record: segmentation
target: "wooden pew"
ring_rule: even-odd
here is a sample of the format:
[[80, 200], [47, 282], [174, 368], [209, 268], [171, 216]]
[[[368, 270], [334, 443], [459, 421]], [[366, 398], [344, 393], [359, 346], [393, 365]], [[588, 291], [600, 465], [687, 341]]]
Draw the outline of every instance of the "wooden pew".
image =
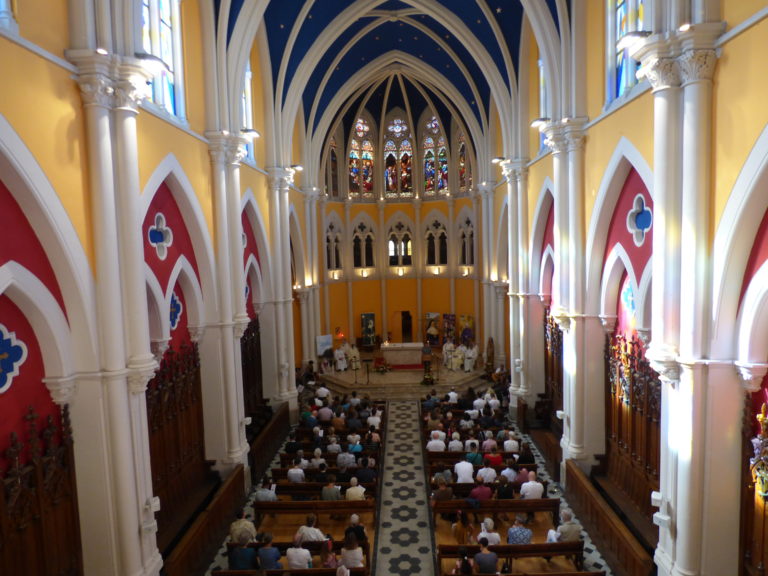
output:
[[[271, 474], [272, 480], [277, 483], [284, 481], [288, 481], [287, 473], [290, 468], [271, 468]], [[304, 469], [306, 481], [312, 482], [313, 474], [318, 471], [315, 469]], [[338, 475], [340, 469], [336, 467], [329, 467], [326, 471], [327, 474], [331, 474]], [[357, 470], [357, 467], [346, 468], [351, 475]], [[376, 469], [378, 473], [378, 468], [376, 468]]]
[[245, 501], [245, 479], [243, 465], [239, 464], [217, 491], [212, 501], [195, 520], [163, 564], [166, 576], [185, 576], [189, 574], [203, 573], [221, 544], [221, 536], [235, 517], [237, 511]]
[[[468, 497], [470, 492], [477, 484], [475, 483], [448, 483], [447, 486], [451, 488], [453, 492], [454, 498], [458, 498], [460, 499]], [[484, 484], [494, 491], [499, 487], [498, 482]], [[512, 485], [516, 494], [519, 494], [520, 490], [520, 485], [513, 483]], [[543, 481], [542, 483], [545, 488], [544, 493], [546, 496], [547, 482]]]
[[[377, 464], [379, 464], [381, 451], [379, 450], [363, 450], [363, 451], [355, 454], [356, 459], [359, 459], [363, 457], [373, 458]], [[296, 454], [292, 454], [280, 453], [280, 461], [281, 467], [287, 468], [293, 465]], [[326, 463], [329, 467], [335, 465], [338, 454], [323, 451], [322, 458], [326, 459]], [[305, 459], [310, 461], [313, 456], [314, 449], [313, 447], [308, 449], [303, 449]]]
[[515, 514], [520, 513], [549, 512], [552, 516], [552, 521], [555, 528], [559, 523], [560, 498], [543, 498], [539, 499], [488, 500], [477, 502], [477, 508], [464, 499], [441, 500], [435, 501], [432, 507], [433, 521], [433, 526], [441, 514], [450, 514], [460, 510], [466, 514], [510, 513]]
[[[510, 565], [514, 569], [513, 560], [523, 558], [565, 556], [571, 558], [578, 571], [583, 568], [583, 554], [584, 542], [581, 540], [572, 542], [532, 543], [528, 544], [505, 544], [489, 546], [489, 550], [494, 552], [498, 555], [500, 563], [509, 559]], [[476, 545], [462, 546], [451, 544], [451, 545], [438, 545], [438, 556], [440, 560], [458, 558], [460, 548], [464, 548], [470, 558], [480, 551], [480, 547]]]
[[[282, 570], [212, 570], [212, 576], [280, 576], [297, 571], [292, 571], [288, 569]], [[302, 576], [336, 576], [336, 568], [312, 568], [310, 569], [303, 569], [299, 571]], [[369, 567], [355, 568], [350, 569], [351, 576], [369, 576]]]
[[[559, 571], [557, 572], [502, 572], [497, 574], [497, 576], [606, 576], [606, 571]], [[442, 576], [451, 576], [451, 572], [442, 572]]]
[[298, 501], [258, 502], [254, 502], [254, 512], [261, 517], [266, 514], [274, 515], [281, 514], [305, 514], [313, 513], [317, 515], [345, 515], [371, 513], [375, 526], [377, 504], [375, 498], [355, 501], [322, 501], [318, 500]]
[[593, 541], [611, 566], [621, 566], [621, 575], [636, 576], [648, 576], [653, 573], [655, 568], [652, 557], [641, 545], [592, 484], [590, 480], [571, 459], [566, 460], [567, 500]]
[[[319, 559], [321, 552], [321, 548], [325, 541], [306, 541], [301, 546], [306, 549], [313, 555], [313, 564], [315, 559]], [[365, 541], [357, 543], [362, 550], [365, 566], [369, 567], [371, 564], [370, 542]], [[287, 549], [293, 546], [293, 542], [273, 542], [272, 546], [280, 551], [282, 557], [281, 562], [286, 566], [285, 557]], [[333, 551], [339, 556], [344, 545], [343, 539], [338, 539], [333, 541]], [[262, 544], [258, 542], [249, 543], [247, 547], [260, 548]], [[227, 543], [228, 552], [237, 547], [235, 543]]]
[[[313, 482], [294, 483], [286, 482], [276, 483], [275, 489], [278, 496], [291, 496], [289, 497], [299, 496], [309, 500], [319, 500], [321, 495], [322, 489], [327, 483]], [[359, 484], [366, 488], [366, 496], [375, 498], [378, 492], [378, 482], [372, 482]], [[342, 498], [350, 483], [337, 483], [341, 488]]]

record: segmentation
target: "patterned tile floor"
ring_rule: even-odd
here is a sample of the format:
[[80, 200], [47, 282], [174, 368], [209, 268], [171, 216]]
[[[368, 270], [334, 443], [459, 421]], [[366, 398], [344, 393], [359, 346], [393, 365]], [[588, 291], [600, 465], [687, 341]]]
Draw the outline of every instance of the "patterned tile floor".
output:
[[377, 549], [374, 556], [375, 576], [419, 574], [423, 576], [432, 576], [434, 572], [434, 551], [430, 520], [429, 501], [424, 476], [422, 446], [419, 424], [418, 402], [413, 401], [391, 401], [388, 405], [387, 435], [385, 440], [384, 467], [382, 478], [379, 524], [377, 528]]
[[[390, 401], [387, 408], [388, 416], [378, 517], [377, 536], [377, 547], [373, 554], [373, 576], [408, 575], [435, 576], [434, 538], [430, 526], [429, 505], [423, 467], [423, 449], [419, 425], [419, 409], [417, 401]], [[604, 570], [607, 576], [612, 576], [612, 572], [585, 531], [581, 530], [584, 543], [584, 570]], [[529, 436], [524, 435], [525, 441], [529, 442], [537, 461], [540, 478], [548, 482], [548, 497], [560, 497], [562, 507], [567, 506], [560, 486], [552, 481], [545, 467], [543, 457]], [[207, 576], [215, 569], [227, 568], [226, 545], [225, 541], [206, 572]], [[245, 507], [248, 515], [253, 517], [252, 498]], [[279, 458], [277, 454], [271, 466], [279, 466]]]

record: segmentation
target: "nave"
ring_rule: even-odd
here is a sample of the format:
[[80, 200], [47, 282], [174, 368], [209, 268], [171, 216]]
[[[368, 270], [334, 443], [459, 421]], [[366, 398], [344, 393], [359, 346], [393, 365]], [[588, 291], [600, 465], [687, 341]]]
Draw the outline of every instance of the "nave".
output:
[[[370, 574], [377, 576], [420, 574], [427, 576], [450, 574], [455, 562], [445, 550], [457, 547], [450, 523], [431, 511], [430, 494], [436, 486], [430, 484], [430, 459], [424, 449], [426, 433], [424, 415], [417, 400], [388, 401], [384, 410], [386, 427], [381, 429], [383, 434], [375, 527], [370, 524], [371, 514], [360, 512], [361, 524], [366, 524], [372, 542]], [[564, 557], [545, 558], [534, 557], [515, 560], [505, 573], [516, 574], [576, 574], [574, 564]], [[289, 541], [303, 518], [302, 513], [255, 522], [259, 531], [270, 530], [277, 541]], [[559, 485], [551, 479], [539, 450], [526, 433], [520, 438], [531, 447], [536, 463], [531, 469], [536, 469], [539, 477], [546, 487], [545, 498], [557, 498], [561, 509], [568, 508]], [[582, 529], [583, 553], [582, 571], [612, 576], [612, 572], [586, 533]], [[550, 513], [538, 512], [529, 526], [533, 531], [533, 544], [544, 543], [552, 522]], [[318, 527], [338, 540], [347, 520], [346, 515], [341, 519], [321, 518]], [[219, 570], [228, 568], [226, 539], [205, 575], [223, 574]], [[511, 512], [508, 519], [489, 512], [497, 520], [496, 529], [502, 536], [502, 544], [514, 517]], [[284, 444], [273, 460], [272, 482], [278, 482], [277, 493], [281, 493], [280, 481], [274, 475], [285, 459]], [[258, 518], [260, 504], [254, 501], [253, 492], [246, 506], [246, 515], [251, 518]], [[457, 507], [465, 505], [465, 500], [456, 494]], [[473, 520], [475, 537], [480, 530], [479, 525]], [[320, 559], [316, 556], [314, 566], [319, 566]], [[513, 428], [515, 423], [509, 420], [508, 428]]]

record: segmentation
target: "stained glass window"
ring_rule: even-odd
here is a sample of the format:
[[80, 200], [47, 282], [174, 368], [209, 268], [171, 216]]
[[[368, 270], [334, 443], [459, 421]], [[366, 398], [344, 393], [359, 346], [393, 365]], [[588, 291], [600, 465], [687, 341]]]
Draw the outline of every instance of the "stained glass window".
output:
[[[252, 75], [250, 62], [247, 62], [244, 75], [242, 96], [241, 97], [241, 116], [243, 128], [252, 128], [253, 124], [253, 110], [252, 87]], [[246, 144], [247, 158], [252, 162], [255, 160], [254, 153], [253, 141], [249, 139]]]
[[361, 138], [365, 137], [369, 133], [370, 128], [367, 122], [362, 118], [358, 118], [355, 125], [355, 132], [358, 137]]
[[624, 47], [623, 41], [629, 33], [645, 30], [644, 17], [644, 0], [612, 0], [613, 4], [612, 16], [614, 61], [613, 98], [621, 97], [629, 91], [637, 82], [636, 74], [639, 64], [629, 56], [629, 49]]
[[358, 141], [352, 138], [350, 143], [349, 166], [349, 192], [350, 196], [357, 196], [360, 191], [360, 146]]
[[400, 192], [406, 194], [412, 192], [412, 148], [410, 142], [407, 140], [403, 140], [400, 145], [399, 151], [400, 165]]
[[155, 56], [162, 61], [163, 67], [154, 77], [152, 83], [152, 101], [163, 108], [170, 114], [183, 117], [183, 111], [180, 100], [181, 96], [180, 88], [182, 84], [179, 77], [181, 69], [181, 30], [178, 0], [142, 0], [142, 47], [145, 53]]
[[460, 133], [458, 137], [459, 142], [458, 157], [458, 165], [459, 187], [460, 192], [467, 192], [467, 163], [466, 146], [464, 134]]
[[372, 144], [369, 140], [363, 140], [361, 157], [362, 163], [362, 177], [361, 181], [363, 189], [363, 197], [371, 197], [373, 193], [374, 155], [373, 157], [374, 148]]
[[387, 129], [389, 132], [397, 138], [405, 136], [408, 132], [408, 126], [403, 120], [399, 118], [395, 118], [390, 124]]

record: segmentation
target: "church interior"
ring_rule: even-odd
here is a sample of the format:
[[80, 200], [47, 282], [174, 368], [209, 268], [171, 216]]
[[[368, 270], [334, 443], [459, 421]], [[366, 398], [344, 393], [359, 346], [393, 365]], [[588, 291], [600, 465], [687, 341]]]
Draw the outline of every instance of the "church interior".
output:
[[[306, 413], [307, 389], [323, 384], [340, 396], [355, 391], [383, 404], [382, 474], [391, 479], [389, 442], [410, 441], [419, 453], [424, 394], [497, 384], [507, 424], [531, 441], [550, 496], [567, 504], [607, 563], [601, 574], [679, 576], [763, 575], [768, 555], [768, 113], [768, 79], [758, 58], [768, 47], [768, 8], [763, 0], [42, 0], [0, 0], [0, 299], [0, 570], [4, 574], [127, 576], [204, 574], [233, 519]], [[444, 574], [459, 553], [428, 535], [427, 545], [379, 541], [375, 564], [352, 574]], [[359, 506], [384, 535], [386, 490], [424, 489], [422, 478], [407, 477]], [[418, 530], [450, 533], [444, 518], [425, 504]], [[537, 565], [543, 573], [577, 574], [584, 566], [557, 561]], [[548, 527], [536, 523], [534, 538], [543, 547]], [[335, 371], [338, 350], [349, 369]]]

